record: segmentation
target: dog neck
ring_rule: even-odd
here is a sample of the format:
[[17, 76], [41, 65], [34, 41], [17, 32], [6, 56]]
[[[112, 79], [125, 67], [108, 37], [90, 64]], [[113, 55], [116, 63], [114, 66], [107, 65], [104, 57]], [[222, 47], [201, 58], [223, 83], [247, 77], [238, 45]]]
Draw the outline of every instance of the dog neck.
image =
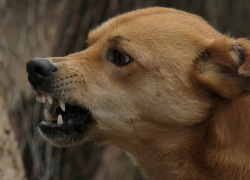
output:
[[[196, 148], [194, 148], [192, 157], [197, 160], [196, 164], [200, 171], [204, 177], [210, 177], [207, 179], [249, 179], [250, 175], [249, 171], [250, 167], [249, 164], [250, 156], [249, 152], [250, 146], [249, 140], [250, 134], [250, 123], [249, 119], [250, 115], [250, 108], [249, 104], [250, 100], [249, 96], [247, 97], [241, 98], [233, 100], [228, 100], [220, 102], [217, 106], [215, 111], [206, 126], [206, 131], [204, 131], [203, 137], [199, 143], [197, 143]], [[200, 163], [198, 160], [200, 157]], [[224, 178], [229, 177], [231, 178]]]
[[[148, 178], [153, 180], [168, 179], [205, 179], [225, 179], [225, 177], [243, 177], [243, 178], [250, 177], [249, 170], [249, 161], [250, 157], [248, 152], [250, 148], [249, 140], [250, 134], [250, 122], [246, 120], [249, 118], [249, 113], [245, 115], [245, 112], [250, 112], [250, 107], [247, 105], [249, 98], [243, 98], [241, 99], [219, 103], [215, 109], [202, 123], [186, 127], [174, 127], [164, 126], [157, 124], [151, 124], [151, 127], [144, 127], [135, 121], [134, 128], [136, 129], [127, 136], [121, 136], [122, 132], [116, 133], [115, 131], [111, 133], [112, 137], [109, 142], [128, 152], [135, 162], [142, 170]], [[153, 132], [154, 128], [157, 132]]]
[[[178, 171], [174, 172], [176, 168], [182, 169], [183, 175], [185, 177], [184, 167], [189, 167], [191, 158], [189, 153], [190, 143], [196, 130], [195, 127], [170, 127], [166, 125], [158, 124], [152, 124], [148, 128], [148, 124], [138, 123], [138, 121], [133, 121], [134, 125], [133, 131], [132, 129], [130, 133], [126, 132], [127, 134], [125, 136], [121, 129], [129, 129], [128, 127], [120, 128], [114, 128], [107, 133], [102, 134], [102, 136], [98, 135], [98, 140], [96, 140], [97, 143], [102, 142], [108, 142], [113, 144], [121, 149], [125, 150], [133, 159], [135, 164], [139, 166], [142, 170], [146, 177], [153, 180], [159, 180], [169, 178], [174, 178], [179, 176]], [[117, 133], [115, 129], [120, 129]], [[109, 135], [106, 134], [112, 134], [112, 137]], [[105, 129], [104, 125], [101, 127]], [[157, 129], [157, 132], [153, 131]]]

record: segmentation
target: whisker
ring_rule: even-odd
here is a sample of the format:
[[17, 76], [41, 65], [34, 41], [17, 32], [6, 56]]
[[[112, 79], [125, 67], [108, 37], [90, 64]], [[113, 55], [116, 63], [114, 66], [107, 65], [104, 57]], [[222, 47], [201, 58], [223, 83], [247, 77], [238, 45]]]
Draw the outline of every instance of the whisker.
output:
[[137, 142], [137, 148], [138, 146], [138, 140], [137, 133], [134, 123], [131, 119], [129, 119], [130, 121], [133, 125], [135, 132], [135, 134]]
[[45, 140], [39, 132], [39, 127], [36, 127], [36, 131], [38, 132], [37, 135], [38, 133], [37, 140], [37, 145], [43, 145], [45, 141]]

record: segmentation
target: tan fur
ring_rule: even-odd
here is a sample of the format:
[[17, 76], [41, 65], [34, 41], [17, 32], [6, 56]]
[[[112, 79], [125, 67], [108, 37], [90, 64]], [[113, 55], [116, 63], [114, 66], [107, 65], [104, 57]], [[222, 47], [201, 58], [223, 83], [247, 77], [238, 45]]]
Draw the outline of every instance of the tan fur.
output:
[[[250, 103], [248, 94], [249, 90], [249, 59], [250, 46], [248, 41], [243, 39], [234, 39], [220, 34], [198, 16], [173, 9], [155, 7], [131, 12], [111, 19], [90, 33], [88, 39], [89, 47], [84, 51], [57, 58], [49, 58], [59, 69], [60, 75], [55, 84], [58, 94], [63, 94], [66, 101], [86, 106], [92, 113], [96, 122], [90, 129], [82, 141], [93, 140], [99, 143], [111, 143], [128, 152], [147, 177], [153, 180], [207, 180], [250, 179]], [[119, 68], [107, 59], [107, 51], [112, 46], [121, 49], [133, 58], [133, 62]]]

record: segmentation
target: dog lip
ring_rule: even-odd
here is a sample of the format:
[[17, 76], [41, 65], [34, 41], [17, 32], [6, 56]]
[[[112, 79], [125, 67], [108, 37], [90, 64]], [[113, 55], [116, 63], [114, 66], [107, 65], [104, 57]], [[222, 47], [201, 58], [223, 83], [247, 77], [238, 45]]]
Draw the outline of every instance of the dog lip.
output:
[[54, 129], [58, 129], [66, 131], [73, 131], [75, 129], [73, 119], [70, 119], [65, 116], [67, 115], [62, 115], [63, 117], [63, 123], [61, 124], [57, 124], [56, 122], [48, 121], [45, 120], [39, 123], [39, 128], [43, 131], [45, 129], [49, 129], [47, 130], [52, 129], [50, 130]]
[[[69, 130], [73, 130], [73, 120], [67, 116], [66, 112], [63, 112], [60, 107], [57, 107], [55, 112], [54, 115], [50, 115], [50, 114], [46, 108], [45, 111], [45, 120], [40, 123], [39, 126], [39, 127], [41, 126], [57, 128], [65, 129]], [[61, 123], [58, 123], [58, 122], [60, 118]]]
[[[67, 111], [65, 112], [61, 112], [62, 118], [63, 116], [63, 123], [58, 125], [57, 123], [52, 123], [43, 121], [39, 123], [39, 129], [42, 135], [51, 142], [55, 145], [63, 147], [68, 146], [77, 142], [82, 141], [84, 136], [85, 137], [88, 133], [90, 128], [95, 124], [95, 120], [93, 119], [90, 111], [85, 110], [84, 114], [83, 112], [78, 114], [76, 113], [70, 117], [67, 113]], [[60, 107], [56, 108], [61, 110], [59, 111], [63, 111], [60, 108]]]
[[[49, 110], [45, 110], [45, 117], [44, 121], [40, 122], [38, 126], [42, 133], [46, 136], [51, 137], [51, 135], [57, 132], [61, 135], [63, 136], [76, 133], [81, 129], [86, 129], [89, 124], [93, 121], [91, 112], [85, 107], [84, 107], [77, 105], [73, 105], [61, 100], [56, 98], [52, 95], [46, 94], [48, 93], [36, 91], [36, 100], [39, 102], [43, 103], [47, 102], [50, 104], [54, 103], [58, 106], [52, 115], [47, 111]], [[65, 134], [60, 133], [58, 132], [62, 132]], [[60, 118], [60, 123], [59, 121]]]
[[[81, 107], [79, 106], [66, 104], [66, 110], [62, 110], [61, 106], [58, 106], [55, 111], [53, 116], [47, 113], [49, 112], [45, 110], [45, 120], [40, 123], [38, 127], [43, 126], [48, 127], [59, 128], [70, 131], [73, 130], [79, 126], [81, 126], [85, 124], [85, 120], [88, 119], [91, 114], [89, 110], [83, 107]], [[62, 122], [58, 123], [60, 117]]]

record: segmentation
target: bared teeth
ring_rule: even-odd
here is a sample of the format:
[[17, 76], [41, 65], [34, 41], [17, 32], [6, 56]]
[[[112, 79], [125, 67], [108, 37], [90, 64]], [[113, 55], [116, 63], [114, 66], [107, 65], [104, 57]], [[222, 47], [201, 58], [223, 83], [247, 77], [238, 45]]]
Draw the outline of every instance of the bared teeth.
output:
[[46, 108], [44, 112], [45, 118], [47, 121], [53, 121], [54, 120], [51, 116], [48, 110]]
[[60, 114], [57, 119], [57, 124], [60, 125], [63, 123], [62, 115]]
[[45, 95], [44, 97], [43, 95], [41, 98], [42, 103], [45, 103], [46, 99]]
[[51, 106], [53, 103], [53, 97], [48, 95], [47, 97], [47, 101]]
[[36, 95], [36, 101], [40, 102], [40, 97]]
[[60, 100], [59, 103], [62, 110], [65, 111], [65, 102]]
[[[36, 96], [36, 100], [39, 102], [45, 103], [47, 100], [48, 104], [52, 105], [53, 103], [53, 97], [47, 94], [37, 92]], [[65, 111], [66, 109], [65, 102], [61, 100], [59, 100], [60, 108], [61, 106], [62, 111]]]
[[36, 101], [41, 102], [41, 97], [37, 95], [36, 96]]
[[36, 101], [44, 103], [45, 103], [47, 100], [48, 104], [52, 105], [53, 103], [53, 97], [49, 95], [45, 94], [37, 94], [36, 97]]

